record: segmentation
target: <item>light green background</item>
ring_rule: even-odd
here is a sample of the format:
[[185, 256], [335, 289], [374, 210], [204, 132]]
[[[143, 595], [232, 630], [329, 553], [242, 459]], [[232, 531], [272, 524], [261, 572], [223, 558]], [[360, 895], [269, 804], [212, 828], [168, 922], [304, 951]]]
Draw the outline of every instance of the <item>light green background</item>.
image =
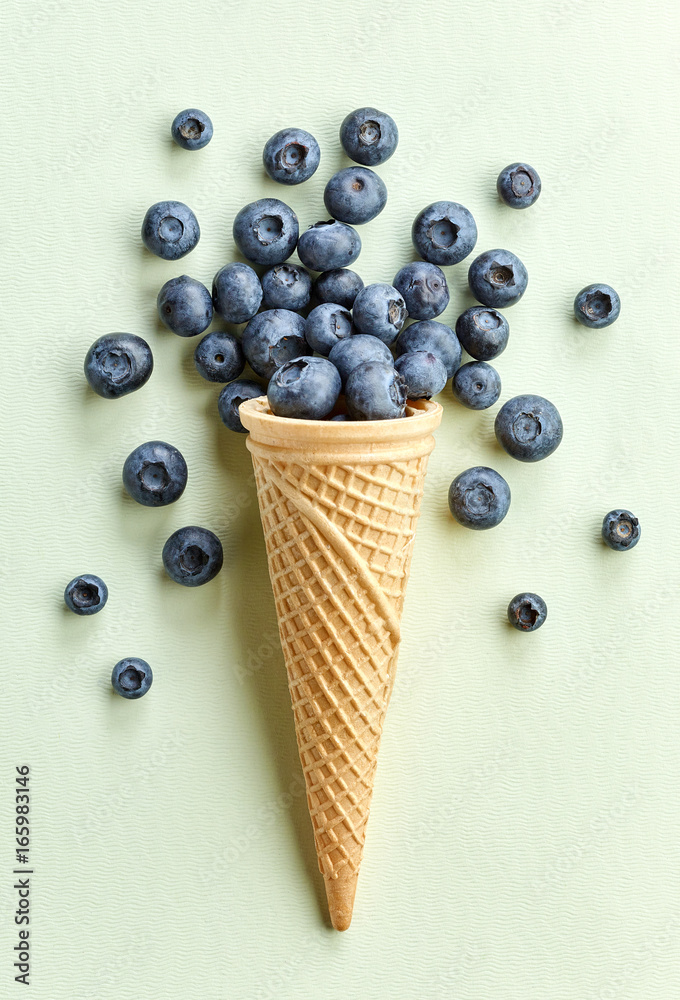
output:
[[[13, 0], [3, 6], [2, 307], [3, 456], [1, 589], [3, 612], [0, 995], [25, 995], [12, 981], [12, 786], [14, 765], [31, 765], [33, 794], [32, 997], [54, 1000], [221, 1000], [457, 997], [466, 1000], [675, 1000], [680, 994], [680, 877], [677, 463], [679, 405], [677, 295], [679, 22], [669, 3], [573, 3], [261, 2], [107, 3]], [[231, 221], [242, 204], [267, 194], [284, 197], [307, 225], [323, 217], [324, 181], [343, 164], [336, 128], [349, 109], [371, 103], [395, 115], [402, 136], [397, 154], [379, 170], [389, 189], [388, 207], [363, 233], [358, 269], [365, 281], [388, 280], [411, 255], [409, 228], [416, 211], [435, 198], [456, 198], [472, 209], [479, 226], [478, 250], [508, 246], [529, 266], [529, 293], [510, 313], [511, 343], [499, 362], [504, 399], [524, 391], [546, 394], [562, 411], [566, 437], [557, 454], [537, 466], [522, 466], [500, 452], [492, 436], [494, 412], [466, 413], [446, 394], [412, 569], [399, 674], [386, 728], [353, 926], [344, 936], [329, 930], [307, 814], [245, 440], [222, 429], [215, 415], [216, 392], [191, 369], [193, 345], [158, 327], [154, 299], [162, 282], [184, 270], [207, 283], [232, 256]], [[152, 344], [157, 368], [145, 389], [115, 403], [87, 391], [81, 365], [90, 342], [113, 329], [139, 333]], [[164, 510], [142, 509], [123, 496], [119, 469], [131, 448], [150, 438], [166, 438], [186, 454], [191, 476], [182, 501]], [[445, 490], [455, 474], [473, 464], [489, 464], [508, 477], [514, 495], [509, 517], [491, 533], [465, 532], [448, 517]], [[186, 523], [206, 524], [223, 538], [226, 566], [216, 582], [193, 593], [163, 579], [159, 552], [168, 533]], [[177, 197], [195, 208], [204, 234], [195, 252], [177, 265], [152, 258], [141, 248], [138, 227], [149, 203]], [[309, 128], [321, 142], [322, 168], [301, 189], [280, 189], [262, 175], [259, 153], [267, 136], [291, 123]], [[585, 332], [569, 316], [574, 293], [596, 279], [612, 282], [624, 300], [620, 321], [606, 332]], [[500, 167], [521, 157], [539, 168], [544, 194], [531, 211], [513, 212], [498, 204], [494, 182]], [[112, 593], [106, 611], [89, 621], [65, 613], [60, 598], [65, 581], [86, 570], [104, 575]], [[110, 667], [123, 655], [142, 655], [154, 666], [154, 689], [140, 703], [126, 703], [109, 692]], [[171, 145], [168, 126], [176, 111], [194, 104], [210, 112], [216, 133], [208, 149], [191, 155]], [[611, 554], [597, 539], [602, 515], [614, 506], [628, 506], [642, 519], [643, 540], [630, 555]], [[539, 591], [549, 604], [548, 624], [534, 636], [520, 636], [504, 623], [506, 601], [523, 588]], [[449, 270], [451, 322], [468, 303], [465, 265]]]

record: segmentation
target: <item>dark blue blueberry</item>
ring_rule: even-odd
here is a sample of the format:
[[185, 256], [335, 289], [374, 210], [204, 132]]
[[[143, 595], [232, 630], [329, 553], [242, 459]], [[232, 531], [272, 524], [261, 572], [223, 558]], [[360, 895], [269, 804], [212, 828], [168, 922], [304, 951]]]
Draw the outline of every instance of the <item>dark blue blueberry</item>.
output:
[[148, 381], [153, 369], [153, 357], [150, 347], [144, 339], [135, 335], [124, 333], [117, 333], [103, 336], [93, 343], [87, 353], [84, 364], [85, 376], [91, 388], [99, 395], [108, 399], [118, 398], [139, 389]]
[[263, 152], [263, 162], [265, 170], [273, 180], [283, 184], [290, 185], [302, 183], [311, 177], [319, 166], [320, 158], [320, 150], [316, 139], [307, 131], [297, 128], [287, 128], [276, 133], [266, 142]]
[[184, 586], [191, 587], [200, 586], [212, 580], [223, 566], [223, 550], [219, 538], [211, 531], [203, 527], [187, 526], [177, 530], [167, 539], [162, 552], [162, 559], [165, 570], [172, 580]]
[[188, 475], [186, 462], [178, 449], [162, 441], [150, 441], [139, 446], [126, 458], [123, 469], [123, 483], [129, 495], [140, 504], [152, 507], [165, 506], [178, 500], [186, 486]]
[[468, 354], [477, 360], [484, 361], [492, 360], [503, 352], [506, 348], [509, 336], [509, 325], [507, 319], [497, 310], [481, 306], [473, 306], [464, 311], [457, 319], [455, 331], [461, 345]]
[[64, 600], [66, 605], [71, 611], [80, 616], [87, 616], [95, 614], [102, 610], [108, 600], [108, 588], [102, 579], [95, 575], [89, 574], [83, 574], [68, 582], [64, 592]]
[[375, 166], [383, 163], [392, 156], [397, 147], [399, 138], [397, 125], [390, 116], [371, 107], [365, 107], [356, 110], [346, 116], [340, 128], [340, 141], [347, 155], [356, 162], [368, 166]]
[[639, 521], [630, 511], [623, 509], [615, 509], [605, 515], [602, 526], [602, 538], [609, 547], [617, 551], [625, 551], [634, 547], [639, 540], [641, 532]]
[[296, 311], [303, 309], [309, 304], [312, 284], [311, 276], [302, 266], [286, 263], [274, 267], [265, 272], [262, 278], [263, 299], [264, 305], [268, 308], [282, 308]]
[[289, 258], [295, 249], [299, 234], [299, 226], [296, 214], [290, 207], [278, 199], [264, 198], [247, 205], [238, 212], [233, 224], [233, 238], [240, 251], [248, 260], [261, 265], [271, 266], [282, 263]]
[[406, 305], [401, 294], [394, 286], [384, 283], [374, 283], [363, 288], [358, 294], [354, 302], [353, 313], [354, 324], [360, 333], [377, 337], [387, 344], [393, 343], [401, 330], [407, 317]]
[[145, 695], [151, 686], [153, 679], [152, 671], [150, 666], [143, 658], [129, 657], [119, 661], [113, 669], [111, 681], [114, 691], [121, 696], [130, 700], [137, 699]]
[[406, 381], [408, 399], [428, 399], [437, 394], [445, 387], [447, 380], [447, 371], [442, 361], [433, 354], [426, 352], [416, 352], [402, 355], [396, 361], [394, 366]]
[[334, 422], [343, 422], [350, 421], [353, 419], [346, 413], [339, 413], [331, 417], [330, 420]]
[[524, 462], [535, 462], [545, 458], [554, 452], [562, 440], [563, 428], [561, 417], [555, 406], [545, 398], [535, 395], [519, 395], [506, 402], [497, 414], [495, 421], [495, 432], [498, 442], [510, 456]]
[[257, 312], [263, 299], [263, 290], [259, 277], [253, 269], [244, 263], [237, 262], [223, 266], [216, 274], [213, 280], [212, 293], [214, 309], [226, 322], [237, 324], [249, 321]]
[[347, 411], [354, 420], [375, 420], [401, 418], [404, 414], [407, 398], [406, 382], [392, 364], [379, 361], [370, 361], [359, 364], [350, 373], [345, 384], [345, 395]]
[[312, 310], [307, 318], [305, 326], [305, 338], [312, 349], [326, 357], [337, 343], [350, 337], [353, 330], [351, 314], [348, 310], [334, 303], [323, 303]]
[[456, 202], [444, 200], [427, 205], [417, 216], [412, 227], [412, 241], [417, 252], [425, 261], [444, 266], [452, 265], [460, 262], [472, 252], [477, 240], [477, 229], [475, 221], [468, 209]]
[[523, 632], [533, 632], [542, 626], [547, 616], [547, 606], [545, 602], [539, 595], [528, 592], [517, 594], [510, 602], [507, 611], [508, 622], [516, 629]]
[[153, 205], [147, 210], [142, 224], [141, 235], [145, 246], [152, 253], [166, 260], [178, 260], [193, 250], [200, 238], [200, 228], [195, 215], [186, 204], [176, 201], [163, 201]]
[[341, 381], [339, 373], [333, 364], [325, 358], [309, 357], [301, 357], [284, 363], [274, 374], [269, 383], [267, 391], [268, 400], [271, 411], [277, 416], [301, 419], [325, 419], [333, 409], [337, 401], [341, 388]]
[[199, 150], [209, 143], [213, 135], [213, 125], [207, 114], [197, 109], [186, 109], [178, 114], [173, 121], [171, 129], [173, 139], [181, 147], [188, 150]]
[[583, 325], [590, 328], [598, 329], [606, 327], [615, 322], [620, 313], [620, 298], [614, 289], [609, 285], [596, 283], [585, 287], [577, 295], [574, 302], [574, 313], [577, 320]]
[[513, 163], [502, 170], [497, 179], [497, 190], [500, 197], [509, 207], [516, 209], [524, 209], [533, 204], [538, 198], [541, 192], [541, 180], [536, 170], [527, 164], [523, 163]]
[[171, 279], [165, 283], [158, 294], [157, 303], [159, 318], [173, 333], [183, 337], [191, 337], [203, 333], [211, 323], [213, 316], [213, 302], [209, 291], [201, 282], [186, 275]]
[[444, 273], [437, 265], [422, 261], [417, 261], [406, 265], [397, 272], [393, 283], [404, 299], [409, 316], [416, 320], [428, 320], [440, 315], [446, 308], [449, 302], [449, 291]]
[[305, 266], [315, 271], [325, 271], [343, 268], [356, 260], [361, 250], [361, 240], [358, 233], [351, 226], [332, 219], [318, 222], [301, 234], [298, 243], [298, 255]]
[[263, 378], [269, 379], [282, 364], [297, 357], [308, 355], [312, 352], [305, 338], [305, 320], [297, 313], [282, 308], [261, 312], [250, 321], [243, 332], [242, 346], [246, 359], [256, 374]]
[[388, 346], [378, 338], [368, 335], [356, 334], [337, 343], [331, 350], [329, 359], [339, 371], [343, 385], [346, 381], [351, 371], [360, 364], [370, 361], [379, 361], [389, 365], [393, 364], [392, 354]]
[[352, 309], [356, 296], [364, 286], [364, 282], [356, 272], [345, 268], [339, 268], [323, 272], [319, 275], [314, 285], [314, 292], [317, 300], [321, 303], [327, 302], [336, 303], [347, 309]]
[[471, 409], [480, 410], [486, 409], [496, 403], [499, 398], [501, 390], [501, 379], [495, 368], [482, 361], [474, 361], [463, 365], [454, 373], [452, 384], [453, 394], [462, 404]]
[[335, 219], [354, 225], [365, 224], [377, 216], [385, 207], [387, 200], [387, 189], [382, 179], [370, 169], [363, 167], [349, 167], [339, 171], [330, 178], [324, 190], [324, 202], [327, 210]]
[[239, 379], [228, 384], [221, 390], [218, 400], [218, 411], [222, 421], [230, 430], [241, 433], [247, 433], [247, 429], [242, 424], [239, 414], [239, 407], [242, 402], [253, 398], [257, 398], [265, 394], [265, 388], [256, 382], [248, 379]]
[[402, 331], [396, 343], [397, 355], [425, 351], [433, 354], [441, 360], [446, 368], [448, 378], [451, 378], [460, 364], [462, 352], [460, 344], [454, 332], [449, 326], [434, 320], [429, 320], [413, 323]]
[[498, 525], [505, 517], [509, 509], [511, 496], [509, 486], [503, 477], [493, 469], [486, 467], [473, 467], [459, 474], [450, 485], [448, 496], [449, 509], [452, 515], [462, 526], [477, 530], [485, 530]]
[[194, 361], [196, 369], [202, 377], [209, 381], [221, 383], [230, 382], [241, 375], [245, 366], [245, 358], [239, 340], [231, 333], [220, 331], [214, 331], [202, 338], [194, 353]]
[[507, 250], [495, 249], [479, 255], [470, 266], [468, 274], [468, 281], [470, 289], [475, 298], [484, 305], [493, 308], [503, 308], [513, 305], [522, 297], [527, 288], [528, 274], [525, 266], [517, 256]]

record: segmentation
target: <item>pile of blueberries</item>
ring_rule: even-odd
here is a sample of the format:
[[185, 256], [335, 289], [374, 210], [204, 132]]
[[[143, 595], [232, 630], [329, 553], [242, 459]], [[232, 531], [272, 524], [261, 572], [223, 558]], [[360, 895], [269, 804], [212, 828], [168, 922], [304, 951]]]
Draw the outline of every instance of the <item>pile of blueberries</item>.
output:
[[[342, 421], [395, 419], [405, 416], [407, 400], [428, 399], [442, 391], [450, 378], [454, 397], [466, 407], [481, 411], [497, 403], [501, 392], [500, 375], [490, 363], [507, 348], [510, 324], [501, 310], [515, 304], [525, 293], [529, 276], [522, 260], [506, 249], [491, 249], [477, 256], [468, 267], [468, 285], [478, 304], [460, 314], [453, 329], [437, 320], [450, 301], [444, 267], [457, 265], [471, 254], [477, 242], [477, 225], [469, 210], [455, 201], [438, 201], [419, 211], [412, 225], [412, 242], [420, 259], [401, 267], [391, 283], [368, 284], [350, 268], [361, 252], [361, 238], [355, 227], [372, 221], [387, 205], [387, 187], [373, 168], [390, 159], [398, 146], [398, 129], [392, 117], [369, 106], [348, 114], [340, 128], [340, 142], [354, 165], [337, 171], [326, 184], [323, 201], [330, 216], [300, 233], [297, 215], [284, 201], [267, 197], [242, 207], [233, 221], [233, 239], [246, 262], [227, 263], [214, 277], [212, 290], [186, 274], [169, 279], [157, 294], [158, 317], [172, 332], [185, 338], [203, 335], [194, 352], [195, 367], [207, 381], [224, 384], [218, 399], [219, 416], [230, 430], [245, 433], [238, 413], [241, 402], [266, 394], [272, 413], [287, 418]], [[495, 436], [508, 454], [523, 462], [537, 462], [552, 454], [561, 442], [564, 427], [556, 406], [539, 395], [519, 395], [504, 403], [495, 420]], [[97, 339], [86, 355], [85, 374], [92, 389], [105, 398], [118, 398], [143, 386], [151, 375], [154, 360], [148, 343], [133, 334], [110, 334]], [[122, 478], [128, 494], [141, 504], [158, 507], [178, 500], [187, 484], [187, 465], [177, 448], [154, 440], [138, 446], [125, 461]], [[449, 508], [460, 525], [479, 530], [499, 525], [509, 510], [510, 490], [506, 480], [491, 468], [475, 467], [458, 474], [449, 488]], [[163, 549], [163, 564], [171, 578], [188, 587], [210, 581], [222, 567], [222, 546], [214, 533], [192, 525], [173, 533]], [[148, 208], [140, 232], [147, 250], [166, 260], [180, 260], [198, 244], [201, 229], [192, 210], [182, 202], [162, 201]], [[317, 140], [305, 129], [287, 128], [270, 137], [263, 150], [263, 166], [272, 179], [284, 185], [302, 184], [316, 172], [321, 156]], [[575, 319], [587, 327], [600, 330], [617, 320], [620, 310], [620, 296], [607, 284], [590, 284], [574, 300]], [[540, 197], [542, 179], [527, 163], [514, 163], [501, 170], [496, 183], [500, 200], [513, 209], [527, 209]], [[212, 121], [199, 109], [186, 109], [172, 123], [173, 140], [188, 151], [202, 149], [213, 136]], [[66, 604], [78, 614], [94, 614], [106, 603], [107, 589], [98, 577], [82, 576], [66, 587]], [[633, 548], [640, 536], [639, 521], [627, 510], [615, 510], [606, 515], [601, 532], [607, 545], [619, 551]], [[539, 596], [524, 592], [509, 602], [508, 619], [520, 631], [533, 631], [545, 622], [547, 608]], [[114, 668], [113, 687], [126, 697], [137, 697], [148, 689], [152, 672], [144, 661], [123, 661]], [[240, 338], [228, 331], [206, 332], [215, 315], [231, 325], [246, 324]], [[259, 380], [241, 377], [247, 363]], [[461, 365], [463, 348], [473, 360]], [[295, 250], [301, 264], [289, 262]]]

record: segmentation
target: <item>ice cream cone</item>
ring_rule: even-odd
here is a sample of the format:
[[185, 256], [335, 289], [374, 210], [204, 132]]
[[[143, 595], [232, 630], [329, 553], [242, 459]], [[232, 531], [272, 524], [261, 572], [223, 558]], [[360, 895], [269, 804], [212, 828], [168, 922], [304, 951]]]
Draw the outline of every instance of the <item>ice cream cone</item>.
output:
[[441, 420], [442, 406], [429, 400], [410, 404], [403, 419], [365, 422], [308, 421], [282, 418], [272, 415], [265, 396], [241, 404], [240, 420], [250, 432], [247, 443], [253, 461], [272, 584], [320, 870], [324, 877], [332, 925], [340, 931], [349, 928], [364, 844], [381, 733], [395, 675], [403, 603], [428, 458], [434, 444], [432, 433]]

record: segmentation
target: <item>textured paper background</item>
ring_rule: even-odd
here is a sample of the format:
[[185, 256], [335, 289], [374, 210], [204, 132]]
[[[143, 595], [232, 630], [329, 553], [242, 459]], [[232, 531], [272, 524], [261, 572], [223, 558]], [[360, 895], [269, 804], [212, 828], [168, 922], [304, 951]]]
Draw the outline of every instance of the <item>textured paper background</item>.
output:
[[[601, 1000], [612, 997], [669, 1000], [680, 995], [678, 569], [677, 516], [678, 331], [676, 302], [679, 24], [669, 4], [604, 3], [420, 4], [392, 2], [124, 4], [15, 0], [4, 6], [3, 280], [2, 711], [0, 994], [22, 995], [12, 980], [11, 785], [14, 765], [27, 762], [33, 771], [33, 997], [54, 1000], [218, 1000], [460, 997], [469, 1000]], [[413, 564], [400, 669], [387, 725], [353, 927], [342, 937], [329, 929], [305, 805], [245, 440], [223, 430], [215, 416], [216, 392], [193, 373], [190, 343], [158, 327], [155, 294], [166, 278], [184, 271], [206, 282], [233, 256], [231, 221], [240, 206], [264, 194], [284, 197], [307, 225], [325, 216], [321, 197], [326, 178], [343, 164], [336, 131], [345, 112], [368, 102], [393, 113], [402, 134], [398, 153], [380, 171], [389, 188], [389, 207], [361, 233], [365, 247], [356, 267], [366, 281], [388, 280], [411, 255], [409, 232], [414, 213], [431, 200], [448, 196], [469, 205], [479, 225], [478, 251], [506, 245], [526, 260], [530, 291], [510, 313], [511, 343], [499, 362], [504, 399], [524, 391], [541, 392], [560, 406], [565, 442], [548, 462], [525, 467], [499, 452], [492, 435], [494, 413], [465, 413], [447, 394]], [[152, 343], [157, 368], [145, 389], [115, 403], [87, 392], [80, 366], [89, 343], [112, 329], [137, 332]], [[134, 445], [156, 436], [178, 445], [189, 461], [190, 483], [180, 503], [163, 510], [140, 509], [121, 493], [120, 465]], [[514, 495], [510, 516], [492, 533], [465, 532], [448, 517], [445, 490], [455, 474], [473, 464], [491, 464], [508, 478]], [[225, 568], [216, 583], [191, 593], [163, 579], [159, 552], [168, 533], [186, 523], [206, 524], [224, 540]], [[151, 258], [140, 246], [139, 225], [149, 203], [179, 197], [195, 208], [204, 234], [195, 253], [177, 265]], [[262, 175], [259, 156], [266, 137], [289, 123], [308, 127], [322, 143], [322, 166], [302, 189], [280, 189]], [[623, 296], [622, 318], [607, 332], [586, 332], [569, 315], [574, 293], [593, 280], [609, 280]], [[521, 157], [539, 168], [545, 191], [533, 210], [513, 213], [495, 199], [499, 168]], [[60, 604], [64, 582], [84, 570], [103, 574], [112, 592], [106, 612], [90, 620], [69, 616]], [[152, 693], [138, 704], [114, 698], [107, 685], [113, 663], [125, 654], [147, 657], [156, 674]], [[611, 554], [597, 540], [601, 516], [618, 505], [632, 507], [643, 523], [642, 543], [629, 555]], [[198, 155], [175, 149], [167, 133], [174, 113], [195, 104], [215, 120], [215, 140]], [[515, 634], [503, 621], [507, 600], [527, 588], [547, 599], [550, 619], [534, 637]], [[468, 304], [465, 265], [450, 270], [450, 321]]]

